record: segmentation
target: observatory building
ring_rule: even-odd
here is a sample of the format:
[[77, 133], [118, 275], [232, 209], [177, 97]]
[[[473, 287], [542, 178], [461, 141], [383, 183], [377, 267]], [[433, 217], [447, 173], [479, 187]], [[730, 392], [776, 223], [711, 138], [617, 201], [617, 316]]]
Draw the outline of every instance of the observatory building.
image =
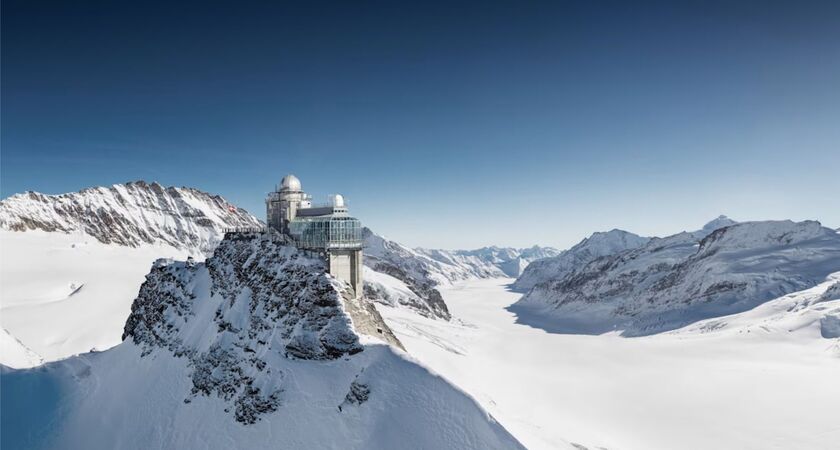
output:
[[327, 205], [312, 205], [311, 196], [303, 192], [300, 179], [290, 174], [282, 178], [281, 184], [266, 197], [266, 215], [269, 228], [289, 237], [298, 248], [322, 257], [326, 261], [329, 273], [351, 285], [356, 298], [361, 297], [363, 289], [362, 266], [362, 233], [360, 220], [350, 216], [342, 196], [337, 194], [331, 197]]

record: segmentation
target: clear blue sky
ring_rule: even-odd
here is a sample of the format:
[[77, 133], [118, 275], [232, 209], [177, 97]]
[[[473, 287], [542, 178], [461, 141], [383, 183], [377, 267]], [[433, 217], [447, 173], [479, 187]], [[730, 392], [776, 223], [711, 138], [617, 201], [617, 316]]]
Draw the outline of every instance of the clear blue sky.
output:
[[26, 190], [58, 193], [138, 179], [191, 186], [222, 195], [263, 217], [263, 196], [285, 173], [294, 172], [317, 199], [334, 192], [345, 194], [354, 213], [374, 230], [410, 245], [436, 247], [548, 244], [566, 248], [592, 232], [616, 227], [652, 236], [696, 228], [721, 213], [739, 220], [780, 218], [817, 219], [832, 227], [840, 227], [840, 2], [553, 2], [539, 3], [279, 2], [57, 2], [9, 1], [2, 8], [2, 197]]

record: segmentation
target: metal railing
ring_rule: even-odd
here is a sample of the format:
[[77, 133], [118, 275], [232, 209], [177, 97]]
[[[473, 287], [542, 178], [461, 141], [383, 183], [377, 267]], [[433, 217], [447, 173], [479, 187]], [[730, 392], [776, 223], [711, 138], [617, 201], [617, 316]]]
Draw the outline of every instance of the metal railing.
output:
[[226, 236], [236, 240], [247, 239], [258, 237], [263, 239], [267, 238], [276, 243], [280, 243], [286, 245], [297, 245], [290, 236], [280, 233], [273, 229], [268, 227], [235, 227], [233, 228], [222, 228]]
[[269, 232], [269, 227], [232, 227], [230, 228], [223, 228], [223, 233], [265, 233]]

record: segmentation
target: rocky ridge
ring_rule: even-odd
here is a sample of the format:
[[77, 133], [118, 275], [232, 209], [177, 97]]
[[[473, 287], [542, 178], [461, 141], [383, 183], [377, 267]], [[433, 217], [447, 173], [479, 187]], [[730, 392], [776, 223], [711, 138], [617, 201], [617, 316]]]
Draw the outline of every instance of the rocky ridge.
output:
[[261, 227], [260, 221], [246, 211], [228, 202], [224, 198], [191, 188], [164, 187], [157, 183], [136, 181], [107, 187], [86, 188], [78, 192], [56, 195], [47, 195], [36, 192], [17, 194], [0, 201], [0, 228], [15, 231], [38, 230], [67, 233], [85, 233], [104, 243], [136, 247], [146, 244], [163, 244], [209, 254], [222, 238], [223, 228], [240, 227]]

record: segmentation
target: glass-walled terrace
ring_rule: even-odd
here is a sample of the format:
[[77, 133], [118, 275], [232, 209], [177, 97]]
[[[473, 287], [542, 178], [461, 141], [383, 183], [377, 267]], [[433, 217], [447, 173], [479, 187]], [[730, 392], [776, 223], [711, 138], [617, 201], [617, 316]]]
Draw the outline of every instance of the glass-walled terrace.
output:
[[297, 217], [289, 225], [289, 232], [299, 247], [313, 249], [358, 248], [362, 247], [362, 233], [360, 220], [350, 217], [345, 217], [328, 216], [324, 217]]

